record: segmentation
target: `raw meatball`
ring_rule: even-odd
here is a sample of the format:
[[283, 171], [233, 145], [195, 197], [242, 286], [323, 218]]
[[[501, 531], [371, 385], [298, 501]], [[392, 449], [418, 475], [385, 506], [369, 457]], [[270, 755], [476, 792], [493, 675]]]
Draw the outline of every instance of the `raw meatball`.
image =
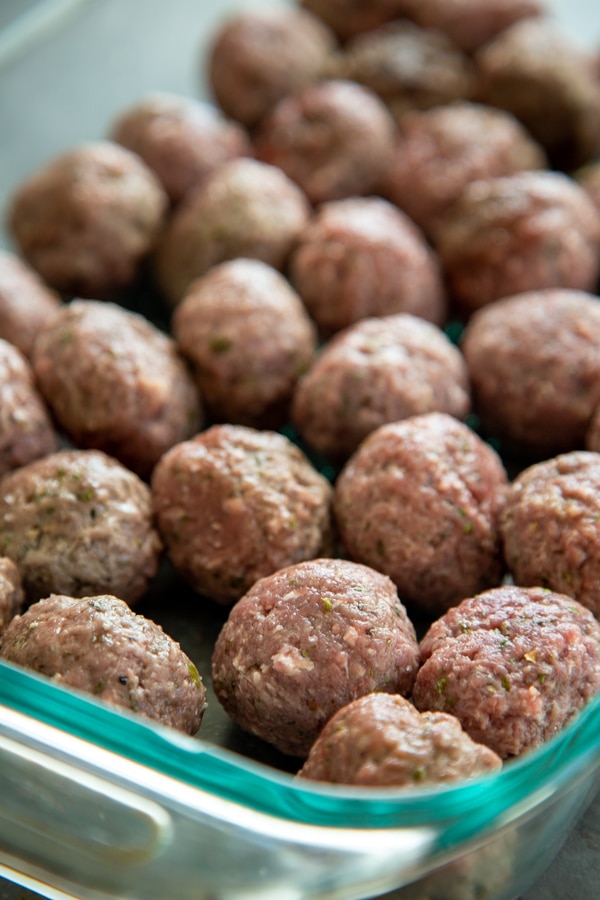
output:
[[58, 438], [45, 405], [38, 392], [30, 365], [18, 349], [0, 338], [0, 476], [56, 450], [58, 446]]
[[507, 482], [503, 466], [495, 451], [464, 424], [443, 413], [431, 413], [382, 426], [367, 437], [342, 470], [335, 487], [334, 511], [342, 540], [351, 557], [389, 575], [396, 584], [403, 599], [427, 611], [443, 610], [474, 592], [499, 584], [503, 570], [498, 527], [498, 519]]
[[470, 409], [470, 392], [467, 369], [462, 355], [441, 330], [426, 321], [407, 314], [379, 318], [365, 319], [337, 335], [324, 347], [307, 374], [300, 379], [294, 397], [291, 417], [305, 441], [313, 448], [332, 458], [345, 459], [355, 450], [360, 442], [380, 425], [423, 413], [441, 411], [462, 419]]
[[600, 453], [574, 451], [533, 465], [518, 475], [509, 488], [500, 524], [506, 562], [516, 584], [527, 586], [540, 585], [573, 597], [600, 618], [600, 556], [597, 551], [600, 540]]
[[238, 159], [222, 165], [199, 188], [192, 192], [173, 214], [157, 250], [156, 269], [160, 285], [173, 306], [179, 302], [194, 279], [203, 275], [214, 265], [238, 257], [258, 258], [278, 269], [283, 268], [300, 232], [309, 220], [309, 205], [303, 192], [279, 169], [251, 159]]
[[19, 568], [28, 602], [33, 602], [54, 592], [67, 593], [73, 597], [103, 592], [114, 593], [131, 605], [142, 596], [157, 570], [163, 545], [153, 523], [152, 499], [149, 487], [121, 464], [100, 451], [62, 450], [35, 461], [5, 476], [0, 483], [0, 546], [2, 554], [11, 558]]
[[65, 306], [38, 338], [32, 358], [32, 364], [41, 390], [60, 425], [77, 446], [104, 450], [144, 477], [148, 476], [157, 460], [174, 444], [191, 436], [198, 430], [200, 421], [200, 401], [190, 373], [177, 351], [175, 343], [142, 316], [106, 302], [80, 300]]
[[48, 323], [60, 307], [60, 297], [44, 284], [36, 272], [14, 255], [0, 249], [0, 338], [14, 344], [26, 357], [30, 356], [33, 344], [38, 332]]
[[265, 162], [279, 167], [304, 190], [310, 201], [315, 204], [351, 196], [371, 193], [384, 175], [392, 153], [395, 130], [393, 119], [385, 106], [375, 93], [354, 82], [334, 79], [307, 88], [280, 101], [262, 122], [256, 137], [256, 154]]
[[433, 624], [421, 642], [421, 664], [414, 686], [413, 697], [418, 709], [447, 711], [456, 716], [473, 739], [490, 747], [502, 758], [515, 757], [533, 749], [559, 732], [568, 722], [600, 689], [600, 625], [591, 612], [572, 598], [538, 587], [524, 588], [508, 585], [466, 599]]
[[0, 656], [50, 678], [60, 685], [95, 695], [99, 700], [131, 711], [189, 734], [195, 734], [199, 728], [205, 707], [206, 691], [196, 668], [177, 642], [167, 635], [159, 625], [133, 612], [122, 600], [110, 595], [90, 596], [80, 599], [54, 594], [32, 605], [24, 614], [14, 618], [1, 641]]
[[405, 15], [415, 0], [301, 0], [302, 6], [321, 18], [342, 40], [362, 32], [377, 28], [387, 22]]
[[192, 364], [197, 384], [213, 420], [268, 427], [284, 424], [288, 419], [291, 399], [298, 377], [311, 363], [316, 347], [316, 329], [298, 296], [280, 273], [258, 260], [238, 259], [213, 268], [206, 276], [194, 282], [173, 315], [173, 332], [181, 350]]
[[477, 58], [480, 85], [479, 95], [484, 102], [506, 109], [517, 117], [546, 150], [553, 166], [571, 170], [594, 158], [600, 149], [600, 85], [594, 70], [593, 59], [552, 22], [540, 20], [520, 22], [507, 30], [481, 51]]
[[541, 16], [546, 6], [537, 0], [408, 0], [413, 9], [410, 14], [422, 27], [442, 30], [459, 46], [468, 52], [473, 52], [522, 19]]
[[499, 769], [503, 762], [489, 747], [474, 742], [462, 729], [459, 721], [454, 716], [441, 712], [419, 712], [411, 702], [398, 695], [378, 692], [365, 695], [351, 702], [341, 709], [328, 721], [312, 746], [308, 757], [298, 773], [300, 777], [319, 781], [366, 786], [416, 787], [457, 782]]
[[418, 650], [414, 629], [390, 579], [366, 567], [338, 559], [316, 559], [285, 568], [258, 581], [231, 611], [215, 645], [212, 662], [212, 677], [217, 699], [237, 724], [292, 756], [305, 756], [330, 716], [357, 697], [375, 691], [410, 694], [416, 670]]
[[473, 392], [473, 402], [485, 431], [500, 438], [518, 450], [545, 456], [582, 447], [591, 417], [600, 400], [600, 303], [597, 297], [578, 291], [548, 290], [521, 294], [495, 303], [474, 315], [463, 334], [461, 346], [469, 369]]
[[407, 213], [432, 238], [446, 212], [471, 182], [478, 179], [510, 175], [524, 170], [545, 168], [545, 153], [509, 113], [474, 103], [458, 103], [426, 111], [406, 114], [401, 120], [392, 161], [382, 187], [382, 193]]
[[245, 130], [236, 123], [227, 120], [210, 104], [185, 97], [156, 92], [144, 98], [121, 114], [113, 126], [111, 136], [113, 140], [139, 155], [160, 180], [172, 202], [179, 202], [191, 189], [199, 184], [221, 164], [237, 157], [252, 155], [250, 142]]
[[312, 466], [301, 450], [283, 435], [229, 424], [214, 426], [196, 437], [171, 449], [156, 466], [151, 480], [158, 525], [174, 567], [197, 591], [222, 604], [234, 603], [260, 578], [288, 565], [328, 553], [331, 541], [330, 503], [332, 486]]
[[436, 243], [452, 294], [463, 312], [467, 314], [498, 299], [522, 292], [550, 288], [594, 289], [600, 269], [600, 216], [586, 193], [574, 180], [556, 172], [525, 172], [506, 177], [483, 179], [468, 185], [451, 209], [436, 234]]
[[135, 281], [142, 260], [153, 247], [162, 227], [168, 199], [157, 178], [137, 155], [111, 142], [96, 142], [77, 147], [58, 156], [27, 179], [13, 195], [9, 218], [10, 228], [23, 255], [50, 285], [69, 294], [103, 299]]
[[14, 616], [21, 612], [25, 602], [21, 579], [18, 569], [12, 560], [7, 557], [0, 557], [0, 642], [3, 633]]
[[305, 9], [272, 9], [244, 10], [225, 22], [215, 35], [208, 53], [208, 76], [210, 85], [218, 102], [227, 114], [249, 126], [253, 126], [282, 98], [306, 87], [321, 77], [327, 60], [335, 45], [335, 37], [323, 23]]
[[323, 205], [300, 235], [297, 247], [289, 261], [292, 281], [322, 333], [329, 335], [367, 317], [408, 313], [441, 325], [446, 317], [446, 300], [437, 258], [429, 247], [420, 231], [405, 214], [383, 199], [371, 198], [352, 198]]

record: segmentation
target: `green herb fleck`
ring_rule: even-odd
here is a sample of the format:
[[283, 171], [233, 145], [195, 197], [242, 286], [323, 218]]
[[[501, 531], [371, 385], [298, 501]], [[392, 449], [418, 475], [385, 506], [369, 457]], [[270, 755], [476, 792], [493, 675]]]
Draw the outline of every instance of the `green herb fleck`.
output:
[[447, 678], [444, 676], [437, 681], [436, 687], [436, 691], [439, 696], [444, 692], [447, 684]]
[[385, 548], [384, 543], [380, 538], [376, 543], [376, 547], [377, 553], [381, 556], [385, 555]]
[[101, 693], [103, 691], [104, 685], [104, 681], [101, 677], [96, 684], [93, 689], [93, 694], [97, 695]]
[[325, 612], [329, 612], [333, 609], [332, 603], [330, 599], [326, 597], [322, 597], [321, 599], [323, 608]]
[[543, 672], [539, 672], [537, 678], [538, 676], [538, 681], [542, 686], [544, 683], [546, 678], [546, 674]]
[[200, 689], [201, 683], [200, 677], [196, 667], [193, 663], [189, 662], [187, 667], [190, 675], [196, 686]]
[[413, 779], [415, 782], [419, 782], [423, 780], [425, 774], [423, 766], [418, 768], [413, 771]]
[[230, 339], [224, 336], [217, 336], [211, 341], [210, 348], [213, 353], [217, 354], [221, 354], [225, 352], [230, 349], [232, 343]]
[[501, 684], [504, 690], [509, 691], [510, 691], [511, 687], [510, 679], [507, 675], [503, 675], [501, 679]]
[[89, 486], [81, 490], [77, 495], [77, 499], [80, 501], [86, 502], [91, 500], [95, 498], [95, 491], [93, 487]]

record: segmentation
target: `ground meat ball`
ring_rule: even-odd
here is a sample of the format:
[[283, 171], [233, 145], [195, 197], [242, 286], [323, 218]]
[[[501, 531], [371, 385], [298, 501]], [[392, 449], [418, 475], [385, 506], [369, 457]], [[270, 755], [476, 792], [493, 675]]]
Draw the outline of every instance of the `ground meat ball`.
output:
[[302, 6], [321, 18], [342, 39], [346, 39], [362, 32], [374, 29], [394, 19], [404, 16], [416, 0], [301, 0]]
[[21, 612], [25, 601], [20, 574], [14, 562], [7, 557], [0, 557], [0, 639], [8, 624], [14, 616]]
[[382, 424], [403, 419], [416, 414], [441, 411], [462, 419], [470, 409], [470, 390], [466, 365], [461, 354], [440, 329], [424, 320], [405, 314], [364, 320], [340, 333], [326, 344], [308, 372], [299, 382], [294, 397], [291, 417], [305, 441], [313, 448], [331, 458], [346, 459], [364, 438]]
[[467, 314], [498, 299], [522, 292], [546, 288], [594, 289], [600, 268], [600, 216], [585, 192], [573, 179], [555, 172], [523, 172], [512, 176], [479, 180], [469, 185], [451, 209], [436, 234], [436, 243], [452, 294], [461, 310]]
[[157, 250], [156, 269], [160, 285], [173, 305], [178, 303], [193, 280], [205, 274], [213, 265], [239, 257], [257, 258], [279, 269], [283, 268], [300, 232], [309, 220], [309, 205], [303, 192], [279, 169], [251, 159], [239, 159], [223, 165], [181, 204], [168, 225]]
[[402, 696], [378, 692], [362, 696], [339, 710], [327, 723], [311, 748], [308, 758], [298, 773], [300, 777], [321, 781], [364, 786], [391, 786], [411, 788], [460, 781], [499, 769], [503, 762], [490, 748], [474, 742], [462, 729], [459, 720], [445, 712], [420, 712]]
[[367, 317], [408, 313], [441, 325], [446, 319], [446, 301], [437, 259], [419, 230], [406, 215], [385, 200], [372, 198], [352, 198], [323, 205], [299, 237], [298, 245], [290, 260], [291, 279], [323, 335], [329, 335]]
[[173, 316], [173, 332], [182, 351], [192, 365], [198, 386], [213, 420], [268, 427], [284, 424], [288, 418], [292, 394], [299, 376], [311, 363], [316, 347], [316, 329], [298, 296], [280, 273], [258, 260], [238, 259], [213, 268], [205, 277], [194, 282]]
[[431, 413], [382, 426], [367, 437], [339, 474], [335, 489], [334, 511], [342, 540], [351, 557], [389, 575], [396, 584], [403, 599], [427, 611], [443, 610], [472, 593], [499, 584], [502, 572], [498, 519], [506, 486], [506, 475], [497, 453], [464, 424], [443, 413]]
[[3, 555], [10, 557], [19, 567], [28, 602], [33, 602], [53, 592], [67, 593], [73, 597], [105, 592], [114, 593], [131, 605], [142, 596], [157, 571], [162, 544], [154, 525], [151, 493], [149, 487], [121, 464], [100, 451], [64, 450], [46, 456], [5, 476], [0, 483], [0, 547]]
[[393, 119], [382, 101], [370, 90], [354, 82], [334, 79], [320, 83], [281, 100], [263, 120], [256, 136], [257, 155], [265, 162], [279, 167], [304, 190], [309, 199], [315, 204], [351, 196], [371, 193], [384, 175], [392, 153], [395, 129]]
[[432, 238], [446, 212], [471, 182], [478, 179], [511, 175], [519, 171], [545, 168], [545, 153], [529, 136], [523, 127], [509, 113], [478, 104], [462, 102], [426, 111], [407, 114], [401, 119], [393, 159], [382, 187], [382, 193], [407, 213]]
[[177, 642], [167, 635], [159, 625], [132, 611], [122, 600], [110, 595], [91, 596], [80, 599], [55, 594], [32, 605], [24, 614], [14, 619], [2, 638], [0, 656], [48, 677], [59, 684], [92, 694], [106, 703], [129, 710], [189, 734], [195, 734], [200, 725], [205, 707], [206, 691], [196, 668]]
[[520, 20], [540, 16], [544, 10], [544, 3], [537, 0], [412, 0], [412, 16], [422, 27], [442, 30], [459, 46], [469, 52], [474, 51]]
[[589, 610], [571, 598], [539, 587], [523, 588], [509, 585], [466, 599], [433, 624], [421, 642], [421, 664], [414, 686], [413, 697], [418, 709], [447, 711], [456, 716], [473, 739], [490, 747], [503, 758], [518, 756], [535, 748], [558, 733], [567, 723], [600, 689], [600, 625]]
[[594, 158], [600, 149], [600, 85], [594, 71], [592, 58], [576, 45], [552, 22], [534, 20], [516, 24], [481, 51], [477, 58], [480, 85], [479, 94], [483, 101], [510, 111], [519, 119], [546, 150], [553, 166], [571, 170]]
[[175, 343], [142, 316], [106, 302], [80, 300], [65, 306], [38, 338], [32, 358], [33, 368], [42, 392], [60, 425], [77, 446], [102, 449], [142, 476], [146, 478], [161, 455], [174, 444], [191, 436], [198, 430], [200, 421], [200, 400], [191, 376], [177, 351]]
[[269, 9], [245, 10], [226, 21], [216, 33], [208, 53], [208, 76], [210, 85], [218, 102], [227, 114], [249, 126], [253, 126], [282, 98], [308, 86], [321, 76], [326, 62], [335, 45], [335, 38], [325, 24], [305, 9]]
[[10, 471], [56, 450], [58, 446], [58, 438], [45, 405], [35, 385], [32, 371], [28, 362], [18, 349], [0, 338], [0, 476]]
[[600, 454], [574, 451], [536, 464], [521, 472], [510, 487], [501, 519], [501, 531], [506, 562], [516, 584], [525, 586], [540, 585], [575, 598], [600, 618], [600, 557], [597, 550], [600, 536]]
[[545, 456], [582, 447], [592, 414], [600, 401], [600, 304], [595, 296], [577, 291], [548, 290], [526, 293], [502, 300], [480, 311], [471, 319], [462, 337], [462, 348], [470, 373], [475, 408], [487, 433], [495, 435], [518, 450]]
[[412, 688], [417, 662], [418, 650], [414, 629], [390, 579], [366, 567], [338, 559], [317, 559], [287, 567], [257, 582], [233, 608], [216, 642], [212, 662], [212, 676], [217, 699], [237, 724], [292, 756], [305, 756], [330, 716], [353, 699], [373, 691], [408, 694]]
[[237, 157], [252, 155], [250, 142], [245, 130], [236, 123], [226, 120], [211, 104], [184, 97], [162, 93], [150, 94], [122, 113], [113, 125], [111, 136], [113, 140], [139, 155], [160, 180], [172, 202], [178, 202], [194, 187], [199, 184], [221, 164]]
[[474, 88], [474, 72], [472, 64], [447, 37], [439, 32], [422, 29], [409, 21], [400, 21], [359, 36], [347, 44], [341, 53], [334, 57], [330, 68], [336, 77], [349, 79], [364, 85], [380, 96], [398, 121], [408, 110], [425, 109], [457, 99], [470, 96]]
[[49, 284], [66, 293], [102, 299], [131, 284], [137, 276], [141, 260], [154, 246], [162, 225], [168, 201], [160, 183], [139, 157], [124, 148], [109, 142], [95, 142], [75, 148], [57, 157], [27, 179], [13, 196], [9, 217], [9, 225], [21, 252]]
[[11, 253], [0, 250], [0, 338], [14, 344], [26, 357], [30, 356], [33, 344], [38, 332], [47, 324], [60, 307], [60, 297], [44, 284], [35, 271]]
[[153, 472], [152, 487], [158, 523], [173, 565], [195, 590], [222, 604], [234, 603], [259, 579], [285, 566], [329, 552], [331, 541], [330, 505], [331, 485], [312, 466], [299, 448], [281, 434], [227, 424], [214, 426], [190, 441], [179, 444], [164, 456]]

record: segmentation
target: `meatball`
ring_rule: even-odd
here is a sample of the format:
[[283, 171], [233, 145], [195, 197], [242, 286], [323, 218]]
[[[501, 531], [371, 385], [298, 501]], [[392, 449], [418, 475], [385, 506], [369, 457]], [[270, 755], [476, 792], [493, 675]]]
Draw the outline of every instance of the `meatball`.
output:
[[226, 21], [216, 33], [208, 50], [208, 77], [210, 86], [219, 104], [227, 114], [252, 128], [282, 98], [306, 87], [322, 77], [326, 62], [335, 45], [335, 37], [325, 24], [305, 9], [270, 9], [244, 10]]
[[51, 319], [60, 307], [60, 298], [56, 293], [45, 285], [36, 272], [12, 253], [0, 250], [0, 338], [13, 344], [29, 359], [34, 341], [38, 333]]
[[470, 53], [485, 45], [508, 28], [523, 19], [538, 18], [544, 11], [544, 3], [539, 0], [409, 0], [412, 6], [411, 15], [422, 27], [442, 30], [459, 46]]
[[217, 698], [236, 724], [292, 756], [305, 756], [330, 716], [357, 697], [375, 691], [410, 694], [416, 670], [418, 650], [414, 629], [390, 579], [366, 567], [340, 559], [316, 559], [290, 566], [258, 581], [230, 612], [216, 642], [212, 660], [212, 679]]
[[405, 16], [415, 0], [301, 0], [302, 6], [323, 20], [342, 39], [346, 39], [362, 32], [372, 30], [394, 19]]
[[250, 141], [245, 131], [239, 124], [226, 120], [217, 109], [208, 103], [165, 93], [156, 93], [147, 96], [121, 114], [112, 126], [111, 136], [113, 140], [139, 155], [159, 179], [172, 202], [177, 203], [193, 188], [199, 184], [221, 164], [237, 157], [252, 155]]
[[509, 488], [500, 523], [506, 562], [516, 584], [526, 586], [542, 585], [554, 591], [572, 596], [600, 618], [600, 556], [598, 552], [600, 537], [600, 453], [573, 451], [532, 465], [517, 476]]
[[401, 120], [392, 161], [382, 186], [382, 193], [402, 209], [432, 238], [448, 210], [470, 183], [478, 179], [511, 175], [523, 170], [542, 169], [546, 165], [545, 154], [513, 116], [504, 111], [474, 103], [458, 102], [451, 105], [425, 111], [406, 114]]
[[406, 313], [392, 316], [363, 320], [343, 331], [326, 344], [306, 375], [301, 378], [296, 389], [292, 409], [293, 422], [308, 445], [331, 458], [346, 459], [366, 436], [381, 425], [419, 414], [439, 411], [462, 419], [470, 409], [470, 390], [466, 365], [460, 352], [438, 327]]
[[316, 330], [301, 300], [281, 274], [266, 264], [257, 260], [237, 259], [215, 267], [202, 278], [194, 281], [173, 316], [173, 332], [181, 350], [192, 365], [198, 387], [213, 421], [225, 421], [253, 426], [273, 427], [287, 422], [291, 399], [298, 377], [311, 363], [316, 347]]
[[446, 317], [446, 300], [438, 262], [421, 232], [405, 214], [383, 199], [370, 197], [348, 199], [324, 204], [299, 236], [298, 244], [290, 260], [291, 279], [323, 335], [330, 335], [364, 318], [402, 313], [408, 313], [441, 325]]
[[371, 193], [384, 175], [392, 153], [395, 131], [394, 122], [386, 107], [376, 94], [359, 84], [341, 79], [332, 79], [307, 88], [280, 101], [263, 120], [256, 136], [256, 155], [265, 162], [279, 167], [304, 190], [310, 201], [315, 204], [351, 196]]
[[450, 712], [460, 720], [463, 728], [474, 740], [490, 747], [503, 759], [524, 754], [557, 734], [569, 721], [600, 689], [600, 625], [591, 612], [572, 598], [538, 587], [526, 588], [508, 585], [466, 599], [434, 622], [421, 642], [421, 664], [414, 684], [413, 699], [419, 710], [437, 710]]
[[25, 602], [21, 578], [18, 569], [12, 560], [7, 557], [0, 557], [0, 642], [3, 633], [14, 616], [21, 612]]
[[109, 141], [82, 145], [58, 156], [28, 178], [14, 194], [9, 215], [9, 225], [22, 254], [50, 285], [69, 294], [103, 299], [132, 284], [137, 277], [141, 261], [152, 249], [162, 227], [168, 200], [157, 178], [137, 155]]
[[462, 347], [471, 378], [474, 407], [486, 432], [502, 439], [508, 448], [536, 456], [548, 456], [582, 447], [592, 415], [600, 402], [600, 304], [597, 297], [580, 291], [547, 290], [538, 292], [527, 292], [497, 302], [473, 315], [463, 334]]
[[278, 269], [283, 268], [300, 232], [309, 220], [309, 205], [303, 192], [279, 169], [252, 159], [238, 159], [222, 165], [178, 207], [167, 226], [156, 252], [156, 270], [160, 286], [173, 306], [179, 302], [194, 279], [203, 275], [214, 265], [238, 257], [257, 258]]
[[498, 519], [507, 482], [503, 466], [495, 451], [464, 424], [444, 413], [431, 413], [382, 426], [367, 437], [341, 471], [335, 487], [334, 510], [342, 541], [351, 557], [389, 575], [397, 586], [404, 601], [428, 612], [443, 610], [474, 592], [499, 584], [503, 570], [498, 525]]
[[16, 347], [0, 338], [0, 477], [8, 472], [54, 451], [58, 448], [58, 438], [45, 405], [34, 382], [33, 372], [27, 360]]
[[61, 450], [5, 475], [0, 484], [0, 546], [2, 554], [12, 559], [18, 566], [28, 602], [34, 602], [54, 592], [64, 592], [74, 597], [103, 592], [112, 592], [131, 605], [143, 595], [157, 570], [163, 545], [154, 526], [151, 490], [139, 477], [101, 451]]
[[593, 159], [600, 149], [600, 86], [594, 68], [592, 56], [586, 53], [552, 22], [532, 19], [514, 25], [485, 47], [477, 57], [479, 88], [478, 94], [484, 102], [508, 110], [518, 118], [547, 152], [552, 165], [569, 171]]
[[157, 465], [152, 476], [152, 488], [158, 524], [174, 567], [197, 591], [222, 604], [234, 603], [259, 579], [285, 566], [329, 552], [332, 538], [330, 507], [332, 489], [328, 481], [316, 471], [299, 448], [284, 436], [270, 431], [259, 431], [242, 425], [216, 425], [189, 441], [172, 448]]
[[195, 666], [174, 639], [167, 635], [158, 624], [134, 612], [121, 600], [112, 595], [89, 596], [78, 598], [54, 594], [32, 605], [25, 613], [13, 619], [1, 640], [0, 656], [50, 678], [58, 684], [92, 694], [102, 701], [131, 711], [189, 734], [196, 734], [206, 705], [206, 691]]
[[328, 721], [312, 746], [309, 754], [298, 774], [302, 778], [336, 783], [366, 786], [414, 787], [450, 783], [467, 779], [499, 769], [503, 762], [489, 747], [474, 742], [463, 730], [457, 718], [444, 712], [419, 712], [412, 703], [399, 695], [378, 692], [362, 696], [343, 707]]
[[586, 193], [573, 179], [555, 172], [523, 172], [510, 176], [478, 180], [467, 186], [449, 212], [436, 234], [436, 243], [452, 294], [463, 313], [468, 314], [498, 299], [522, 292], [546, 288], [594, 289], [600, 269], [600, 216]]
[[179, 356], [174, 342], [142, 316], [110, 303], [81, 299], [65, 306], [38, 338], [32, 358], [32, 365], [41, 390], [55, 417], [73, 442], [80, 447], [100, 449], [115, 457], [143, 477], [147, 477], [162, 454], [174, 444], [188, 438], [198, 430], [201, 414], [198, 393], [184, 362]]

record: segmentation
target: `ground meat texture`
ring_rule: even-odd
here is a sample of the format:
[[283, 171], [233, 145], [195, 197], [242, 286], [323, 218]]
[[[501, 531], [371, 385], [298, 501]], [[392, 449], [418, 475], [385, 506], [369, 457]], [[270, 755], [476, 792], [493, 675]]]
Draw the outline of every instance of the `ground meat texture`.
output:
[[280, 101], [263, 120], [256, 136], [256, 154], [265, 162], [279, 167], [304, 190], [310, 201], [314, 204], [372, 192], [382, 178], [391, 157], [395, 131], [394, 122], [386, 107], [374, 92], [354, 82], [341, 79], [332, 79], [307, 88]]
[[600, 556], [597, 551], [600, 540], [600, 453], [574, 451], [535, 464], [519, 474], [510, 486], [501, 519], [501, 531], [506, 562], [516, 584], [526, 586], [540, 585], [573, 597], [600, 618]]
[[274, 432], [227, 424], [214, 426], [190, 441], [179, 444], [165, 455], [153, 471], [152, 486], [158, 525], [174, 567], [199, 593], [225, 605], [235, 602], [259, 579], [285, 566], [330, 552], [332, 543], [330, 507], [332, 489], [328, 481], [316, 471], [299, 448], [284, 436]]
[[514, 114], [546, 150], [553, 166], [569, 171], [593, 159], [600, 149], [600, 84], [594, 71], [593, 59], [551, 22], [540, 20], [531, 20], [514, 25], [481, 51], [477, 58], [479, 86], [478, 94], [484, 102], [507, 110]]
[[134, 612], [122, 600], [110, 595], [90, 596], [79, 599], [55, 594], [41, 600], [11, 622], [0, 644], [0, 656], [52, 679], [55, 683], [94, 695], [101, 701], [133, 712], [189, 734], [196, 734], [206, 705], [206, 691], [196, 668], [177, 642], [167, 635], [158, 624]]
[[307, 759], [298, 773], [299, 777], [320, 781], [363, 786], [416, 787], [450, 783], [464, 780], [499, 769], [503, 762], [489, 747], [474, 742], [463, 730], [457, 718], [444, 712], [419, 712], [412, 703], [399, 695], [378, 692], [362, 696], [342, 708], [328, 721], [312, 746]]
[[319, 17], [343, 40], [366, 31], [372, 30], [406, 14], [416, 0], [301, 0], [302, 6]]
[[139, 155], [159, 179], [173, 203], [177, 203], [193, 188], [199, 184], [220, 165], [234, 158], [252, 155], [250, 140], [245, 130], [237, 123], [225, 119], [215, 107], [208, 103], [165, 93], [156, 93], [147, 96], [121, 114], [112, 126], [111, 136], [113, 140]]
[[115, 457], [143, 477], [147, 477], [162, 454], [173, 445], [193, 435], [199, 429], [201, 417], [200, 400], [191, 375], [177, 350], [175, 342], [142, 316], [110, 303], [81, 299], [65, 306], [38, 338], [32, 358], [32, 365], [41, 390], [59, 424], [78, 447], [100, 449]]
[[466, 315], [501, 298], [522, 292], [550, 288], [568, 288], [586, 291], [594, 289], [600, 268], [600, 216], [585, 191], [572, 179], [556, 172], [523, 172], [511, 176], [478, 180], [467, 186], [449, 212], [436, 234], [436, 244], [452, 295], [460, 309]]
[[58, 156], [28, 178], [14, 193], [9, 214], [9, 227], [22, 254], [51, 286], [68, 294], [103, 299], [132, 284], [137, 277], [141, 261], [152, 250], [161, 229], [168, 202], [166, 195], [158, 180], [137, 155], [107, 140], [79, 146]]
[[480, 417], [484, 431], [503, 440], [506, 448], [539, 456], [548, 456], [582, 447], [592, 415], [600, 400], [600, 305], [596, 296], [577, 291], [548, 290], [537, 292], [529, 292], [499, 301], [475, 314], [463, 334], [461, 346], [470, 373], [475, 411]]
[[341, 559], [317, 559], [284, 568], [258, 581], [233, 608], [216, 642], [212, 660], [212, 677], [217, 699], [237, 724], [290, 755], [304, 757], [330, 716], [355, 698], [374, 691], [410, 694], [416, 669], [418, 652], [414, 629], [390, 579], [368, 568]]
[[412, 9], [410, 14], [420, 25], [426, 28], [438, 29], [445, 33], [460, 47], [470, 53], [485, 45], [508, 28], [521, 20], [540, 16], [544, 11], [544, 4], [535, 0], [411, 0]]
[[179, 302], [194, 279], [203, 275], [214, 265], [239, 257], [256, 258], [278, 269], [283, 269], [300, 232], [308, 222], [310, 208], [304, 193], [279, 169], [251, 159], [240, 159], [224, 164], [182, 203], [169, 222], [156, 253], [156, 271], [159, 283], [168, 300], [174, 305]]
[[33, 344], [38, 332], [47, 324], [60, 307], [60, 298], [55, 292], [46, 286], [35, 271], [12, 253], [0, 249], [0, 338], [14, 344], [26, 357], [30, 356]]
[[498, 526], [498, 518], [506, 487], [506, 473], [496, 452], [464, 424], [444, 413], [431, 413], [382, 426], [366, 438], [341, 471], [335, 487], [334, 510], [342, 541], [350, 557], [387, 574], [395, 582], [404, 601], [427, 612], [443, 610], [474, 592], [499, 584], [503, 571]]
[[49, 413], [35, 385], [32, 370], [27, 360], [16, 347], [0, 338], [0, 476], [10, 471], [56, 450], [58, 446], [58, 437], [51, 421]]
[[253, 426], [272, 427], [283, 425], [288, 419], [292, 395], [299, 375], [309, 367], [316, 349], [316, 329], [299, 297], [280, 273], [258, 260], [237, 259], [213, 268], [206, 276], [194, 282], [173, 315], [173, 333], [183, 353], [191, 363], [199, 389], [213, 421], [225, 421]]
[[366, 436], [381, 425], [419, 414], [440, 411], [462, 419], [470, 409], [470, 390], [466, 365], [461, 354], [440, 329], [422, 319], [406, 314], [366, 319], [339, 333], [326, 344], [306, 375], [301, 378], [296, 389], [292, 409], [292, 420], [308, 445], [330, 458], [346, 459]]
[[440, 325], [446, 319], [446, 300], [437, 258], [428, 245], [420, 231], [405, 214], [383, 199], [371, 197], [367, 198], [352, 198], [323, 205], [299, 236], [298, 245], [290, 260], [291, 279], [323, 335], [330, 335], [364, 318], [402, 313], [408, 313]]
[[539, 587], [526, 588], [508, 585], [464, 600], [433, 624], [421, 642], [421, 663], [414, 686], [413, 699], [418, 709], [450, 712], [460, 720], [464, 729], [473, 739], [490, 747], [502, 758], [516, 757], [530, 751], [558, 733], [600, 689], [600, 624], [589, 610], [570, 597]]
[[408, 21], [399, 21], [359, 36], [346, 44], [342, 51], [332, 58], [331, 71], [336, 77], [349, 79], [364, 85], [374, 92], [385, 102], [395, 119], [399, 121], [408, 110], [425, 109], [470, 96], [475, 88], [473, 63], [442, 33], [423, 29]]
[[34, 602], [54, 592], [80, 597], [96, 593], [111, 592], [131, 605], [142, 596], [156, 573], [162, 549], [162, 543], [154, 526], [151, 490], [141, 479], [118, 462], [100, 451], [61, 450], [5, 475], [0, 484], [0, 552], [12, 559], [19, 568], [28, 602]]
[[542, 169], [546, 164], [544, 150], [535, 143], [516, 119], [505, 111], [474, 103], [459, 102], [422, 112], [407, 113], [399, 123], [398, 134], [392, 161], [382, 186], [382, 193], [403, 210], [433, 239], [448, 210], [471, 182], [479, 179], [511, 175], [523, 170]]
[[0, 642], [3, 633], [14, 616], [21, 612], [25, 602], [25, 598], [19, 571], [14, 562], [7, 557], [0, 557]]
[[208, 52], [208, 77], [210, 86], [219, 104], [227, 114], [248, 126], [255, 126], [279, 100], [312, 84], [322, 76], [326, 62], [336, 43], [334, 35], [325, 24], [306, 10], [286, 8], [246, 10], [227, 20], [216, 33]]

